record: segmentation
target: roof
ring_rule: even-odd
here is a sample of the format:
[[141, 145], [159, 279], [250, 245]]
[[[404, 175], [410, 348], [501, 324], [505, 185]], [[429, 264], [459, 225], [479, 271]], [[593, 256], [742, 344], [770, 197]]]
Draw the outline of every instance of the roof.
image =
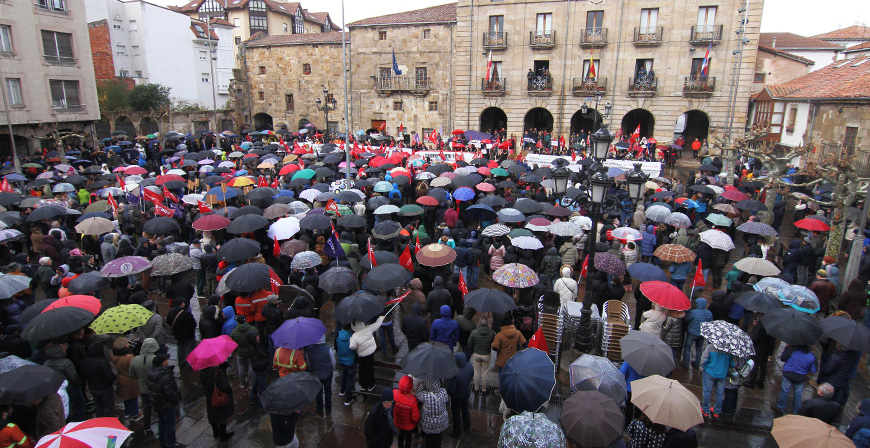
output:
[[836, 61], [825, 67], [785, 83], [765, 87], [773, 98], [784, 99], [870, 99], [870, 55], [869, 56]]
[[788, 52], [777, 49], [759, 44], [758, 50], [762, 51], [796, 61], [797, 62], [803, 63], [809, 66], [815, 64], [814, 61]]
[[[264, 36], [260, 34], [253, 36], [253, 38], [247, 42], [246, 46], [251, 47], [276, 46], [285, 45], [300, 45], [330, 43], [341, 43], [341, 32], [331, 32], [327, 33], [313, 33], [299, 34], [277, 35], [268, 35]], [[347, 35], [346, 42], [350, 41], [349, 35]]]
[[[289, 3], [279, 2], [275, 0], [263, 0], [269, 10], [281, 14], [289, 16], [293, 16], [300, 5], [298, 2]], [[181, 6], [171, 6], [170, 9], [184, 13], [189, 13], [198, 11], [200, 7], [205, 0], [192, 0]], [[220, 3], [228, 10], [237, 10], [246, 8], [249, 0], [216, 0]]]
[[451, 3], [432, 7], [386, 15], [368, 18], [353, 22], [346, 26], [351, 27], [385, 25], [394, 25], [420, 23], [455, 22], [457, 3]]
[[[774, 33], [759, 33], [759, 47], [764, 46], [781, 50], [834, 50], [838, 51], [844, 48], [840, 45], [834, 44], [815, 38], [802, 36], [788, 32], [778, 32]], [[772, 41], [776, 38], [775, 46]]]
[[329, 12], [315, 12], [311, 13], [305, 10], [306, 18], [307, 20], [309, 15], [321, 25], [329, 21], [330, 27], [334, 30], [339, 31], [342, 29], [335, 24], [329, 16]]
[[227, 20], [222, 18], [213, 18], [209, 21], [211, 25], [221, 25], [225, 26], [234, 27], [234, 25]]
[[844, 41], [870, 41], [870, 27], [858, 25], [855, 25], [814, 36], [812, 37], [823, 40]]
[[860, 44], [850, 47], [843, 51], [843, 53], [857, 52], [864, 51], [870, 51], [870, 41], [869, 41], [861, 44]]
[[[191, 20], [191, 24], [190, 28], [196, 38], [201, 39], [208, 39], [208, 35], [206, 33], [207, 28], [205, 22], [197, 20]], [[217, 40], [219, 39], [217, 35], [214, 30], [208, 29], [210, 33], [212, 40]]]

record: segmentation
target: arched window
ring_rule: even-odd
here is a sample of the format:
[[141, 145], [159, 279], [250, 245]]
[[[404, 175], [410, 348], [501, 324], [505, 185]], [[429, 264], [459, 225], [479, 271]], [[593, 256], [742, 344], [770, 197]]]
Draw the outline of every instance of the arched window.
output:
[[198, 11], [200, 20], [206, 20], [217, 17], [226, 19], [227, 15], [226, 10], [221, 3], [215, 0], [207, 0], [203, 2]]

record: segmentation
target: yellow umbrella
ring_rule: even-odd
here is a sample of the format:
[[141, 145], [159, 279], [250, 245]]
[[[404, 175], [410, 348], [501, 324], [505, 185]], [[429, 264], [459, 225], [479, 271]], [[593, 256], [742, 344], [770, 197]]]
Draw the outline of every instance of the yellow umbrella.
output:
[[281, 161], [284, 163], [289, 163], [294, 161], [297, 159], [297, 155], [293, 154], [292, 154], [285, 156], [283, 160]]
[[228, 184], [233, 187], [241, 187], [253, 185], [255, 182], [251, 178], [247, 177], [238, 177], [231, 180]]

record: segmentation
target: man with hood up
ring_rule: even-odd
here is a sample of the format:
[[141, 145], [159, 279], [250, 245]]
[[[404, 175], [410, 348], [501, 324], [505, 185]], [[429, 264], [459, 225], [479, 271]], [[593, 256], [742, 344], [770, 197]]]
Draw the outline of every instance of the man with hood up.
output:
[[655, 233], [655, 229], [653, 225], [648, 225], [645, 232], [642, 233], [641, 250], [641, 255], [644, 262], [651, 262], [655, 249], [657, 245], [657, 239]]
[[[139, 335], [142, 340], [149, 338], [153, 338], [158, 344], [160, 353], [167, 353], [166, 342], [166, 331], [164, 319], [157, 311], [157, 306], [155, 302], [149, 299], [142, 302], [142, 306], [143, 306], [154, 314], [149, 319], [138, 331]], [[131, 296], [131, 301], [133, 301], [133, 296]]]
[[176, 446], [175, 432], [176, 428], [176, 417], [181, 396], [180, 391], [176, 383], [173, 371], [175, 367], [168, 364], [169, 355], [157, 355], [152, 362], [152, 368], [147, 375], [147, 387], [151, 404], [158, 414], [158, 439], [162, 448], [171, 448]]
[[441, 318], [434, 321], [431, 326], [430, 335], [431, 340], [444, 343], [452, 350], [458, 341], [459, 335], [459, 326], [457, 322], [452, 319], [453, 314], [449, 305], [441, 305], [440, 310]]
[[638, 204], [632, 218], [632, 226], [637, 229], [641, 230], [646, 222], [645, 208], [643, 204]]
[[[466, 361], [465, 355], [461, 353], [455, 353], [454, 357], [456, 364], [459, 369], [458, 373], [447, 382], [446, 390], [450, 398], [450, 403], [453, 422], [453, 437], [456, 438], [460, 436], [463, 428], [466, 432], [470, 430], [469, 400], [471, 391], [471, 382], [474, 376], [474, 369]], [[460, 430], [460, 414], [462, 426]]]
[[208, 297], [208, 305], [203, 308], [201, 314], [199, 324], [199, 328], [201, 339], [208, 339], [220, 336], [222, 327], [224, 323], [224, 319], [222, 311], [219, 304], [221, 299], [219, 295], [214, 294]]
[[495, 337], [490, 348], [497, 351], [496, 365], [500, 373], [507, 361], [516, 354], [520, 346], [526, 345], [526, 339], [518, 330], [508, 317], [502, 322], [505, 323]]
[[143, 341], [140, 351], [140, 354], [134, 357], [130, 364], [130, 376], [138, 380], [140, 395], [142, 402], [142, 412], [143, 416], [142, 423], [146, 435], [154, 436], [151, 429], [152, 415], [152, 409], [148, 387], [147, 378], [152, 366], [153, 361], [160, 346], [154, 338], [148, 338]]
[[413, 350], [419, 344], [429, 340], [429, 332], [426, 321], [420, 315], [421, 307], [420, 303], [413, 303], [410, 314], [406, 315], [402, 318], [401, 328], [402, 332], [405, 336], [408, 343], [409, 351]]
[[232, 306], [225, 306], [222, 311], [224, 319], [224, 323], [221, 327], [221, 335], [225, 335], [230, 336], [231, 332], [235, 329], [238, 324], [235, 319], [235, 313]]
[[439, 313], [443, 305], [452, 305], [452, 296], [448, 290], [444, 286], [444, 282], [442, 276], [436, 276], [432, 283], [433, 288], [427, 297], [426, 310], [429, 315], [430, 322], [434, 321]]

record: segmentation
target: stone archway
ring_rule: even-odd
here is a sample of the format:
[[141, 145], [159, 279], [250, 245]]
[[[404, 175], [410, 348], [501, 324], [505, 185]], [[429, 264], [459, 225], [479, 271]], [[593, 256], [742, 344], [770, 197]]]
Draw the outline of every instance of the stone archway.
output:
[[700, 110], [689, 110], [678, 117], [675, 129], [675, 139], [679, 136], [683, 137], [686, 143], [686, 148], [691, 147], [691, 143], [697, 138], [700, 142], [707, 138], [709, 131], [710, 123], [709, 116], [704, 112]]
[[654, 132], [655, 120], [653, 115], [646, 109], [633, 109], [624, 115], [620, 125], [624, 136], [631, 136], [640, 126], [640, 138], [646, 137], [647, 138], [654, 137]]
[[101, 120], [95, 123], [95, 129], [98, 139], [110, 138], [112, 130], [111, 127], [111, 123], [106, 116], [101, 116]]
[[141, 135], [146, 135], [153, 134], [159, 131], [159, 127], [157, 121], [156, 121], [150, 117], [144, 117], [140, 120], [139, 129]]
[[602, 124], [604, 120], [602, 114], [593, 108], [589, 108], [584, 115], [583, 110], [579, 110], [572, 115], [570, 126], [570, 133], [573, 137], [576, 134], [581, 133], [585, 134], [594, 133]]
[[533, 128], [538, 131], [545, 130], [549, 132], [553, 132], [553, 122], [554, 122], [552, 114], [546, 109], [541, 107], [536, 107], [529, 110], [524, 117], [524, 132]]
[[487, 133], [495, 134], [502, 128], [506, 129], [507, 125], [507, 117], [505, 112], [501, 108], [495, 107], [489, 107], [484, 109], [480, 115], [479, 122], [479, 131]]
[[268, 130], [272, 130], [273, 124], [273, 119], [271, 115], [264, 113], [257, 113], [253, 118], [254, 123], [254, 127], [256, 131]]
[[131, 138], [135, 137], [136, 135], [134, 126], [131, 120], [126, 116], [123, 115], [116, 118], [114, 124], [115, 132], [120, 131], [125, 132], [128, 137]]

